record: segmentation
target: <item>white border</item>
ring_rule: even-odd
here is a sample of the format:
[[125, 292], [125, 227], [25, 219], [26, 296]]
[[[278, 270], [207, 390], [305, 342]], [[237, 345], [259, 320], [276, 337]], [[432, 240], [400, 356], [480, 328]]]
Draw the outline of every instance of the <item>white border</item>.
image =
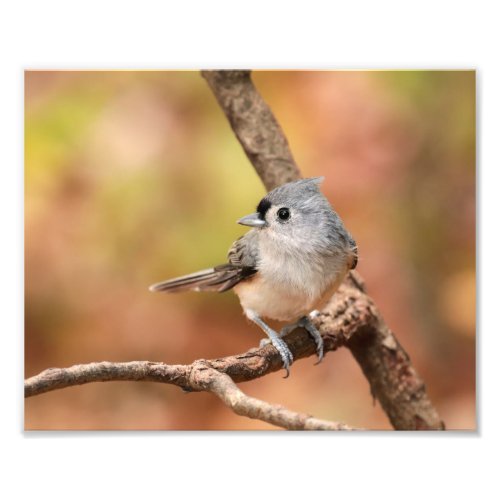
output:
[[[154, 494], [164, 496], [266, 498], [276, 495], [295, 498], [328, 496], [386, 498], [470, 498], [482, 491], [496, 491], [495, 474], [498, 464], [493, 440], [498, 441], [498, 376], [496, 368], [500, 337], [495, 313], [499, 247], [498, 242], [498, 123], [500, 82], [498, 71], [498, 30], [494, 2], [428, 1], [410, 2], [322, 2], [311, 0], [307, 3], [258, 1], [242, 4], [232, 1], [192, 2], [129, 2], [68, 2], [46, 0], [42, 2], [19, 2], [3, 8], [0, 38], [2, 49], [1, 105], [2, 183], [2, 264], [3, 358], [1, 365], [2, 401], [1, 424], [2, 490], [12, 492], [4, 498], [132, 498]], [[22, 331], [23, 299], [22, 72], [24, 68], [181, 69], [201, 67], [298, 68], [310, 69], [358, 68], [477, 68], [479, 72], [478, 175], [480, 292], [479, 303], [480, 433], [448, 436], [402, 434], [346, 435], [266, 433], [64, 434], [26, 436], [22, 431]]]

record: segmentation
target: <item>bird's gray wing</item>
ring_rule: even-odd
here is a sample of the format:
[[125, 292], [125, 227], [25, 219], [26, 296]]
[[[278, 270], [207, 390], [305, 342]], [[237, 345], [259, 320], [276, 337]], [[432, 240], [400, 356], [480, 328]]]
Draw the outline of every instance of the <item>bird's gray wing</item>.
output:
[[224, 264], [187, 275], [165, 281], [155, 284], [150, 287], [150, 291], [157, 291], [173, 293], [185, 291], [208, 291], [223, 292], [232, 288], [241, 281], [253, 276], [257, 271], [256, 266], [258, 254], [258, 249], [256, 235], [252, 235], [250, 231], [234, 242], [229, 251], [228, 256], [229, 263]]
[[245, 267], [256, 268], [259, 256], [258, 234], [257, 230], [253, 229], [248, 232], [239, 238], [233, 243], [228, 252], [228, 260], [232, 265]]

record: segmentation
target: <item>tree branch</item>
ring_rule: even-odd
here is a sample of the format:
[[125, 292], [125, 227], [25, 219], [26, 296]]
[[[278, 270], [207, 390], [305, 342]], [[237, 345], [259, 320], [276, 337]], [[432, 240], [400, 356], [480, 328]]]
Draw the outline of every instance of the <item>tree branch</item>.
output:
[[344, 424], [322, 420], [303, 414], [291, 411], [279, 405], [273, 405], [255, 398], [249, 397], [240, 390], [229, 376], [211, 368], [209, 370], [210, 382], [206, 389], [215, 394], [231, 409], [237, 414], [243, 416], [264, 421], [271, 424], [291, 430], [353, 430], [352, 428]]
[[300, 178], [300, 172], [292, 156], [287, 140], [273, 114], [252, 83], [250, 76], [251, 71], [202, 71], [202, 75], [208, 83], [231, 126], [244, 151], [267, 189], [270, 190], [279, 185]]
[[232, 411], [239, 415], [261, 420], [277, 426], [292, 430], [354, 430], [345, 424], [317, 419], [309, 415], [291, 411], [279, 405], [274, 405], [246, 395], [239, 389], [229, 375], [212, 367], [212, 362], [200, 360], [188, 365], [171, 365], [146, 361], [137, 361], [121, 363], [104, 362], [73, 366], [69, 368], [51, 368], [25, 381], [25, 396], [28, 397], [57, 389], [99, 381], [152, 381], [176, 385], [187, 391], [203, 391], [215, 393]]

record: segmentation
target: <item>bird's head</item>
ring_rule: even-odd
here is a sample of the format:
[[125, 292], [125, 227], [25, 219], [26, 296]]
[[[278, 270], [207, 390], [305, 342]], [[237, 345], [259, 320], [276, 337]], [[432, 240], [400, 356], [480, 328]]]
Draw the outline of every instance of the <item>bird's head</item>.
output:
[[302, 244], [312, 239], [323, 238], [334, 227], [338, 217], [327, 200], [319, 190], [319, 184], [323, 181], [324, 177], [318, 177], [299, 180], [282, 185], [269, 192], [259, 203], [256, 212], [241, 219], [237, 223], [256, 228], [271, 238], [291, 240], [295, 243]]

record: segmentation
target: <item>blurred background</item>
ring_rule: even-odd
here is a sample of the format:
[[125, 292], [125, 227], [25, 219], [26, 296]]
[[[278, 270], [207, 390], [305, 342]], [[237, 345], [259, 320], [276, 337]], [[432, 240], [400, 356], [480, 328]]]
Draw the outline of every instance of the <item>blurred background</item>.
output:
[[[199, 72], [173, 71], [113, 72], [29, 71], [25, 73], [25, 376], [32, 376], [46, 368], [98, 361], [152, 360], [175, 364], [239, 353], [257, 345], [263, 333], [245, 320], [235, 294], [150, 294], [148, 287], [151, 283], [222, 263], [233, 240], [246, 231], [234, 221], [253, 210], [265, 191]], [[410, 356], [448, 429], [475, 429], [475, 73], [471, 71], [255, 71], [254, 82], [280, 122], [304, 176], [326, 176], [322, 189], [359, 244], [359, 270], [385, 319]], [[151, 383], [115, 382], [69, 388], [25, 400], [25, 429], [273, 429], [270, 425], [234, 415], [214, 396], [202, 393], [185, 394], [177, 387]], [[368, 384], [348, 350], [340, 349], [315, 367], [313, 357], [298, 361], [285, 381], [282, 371], [240, 386], [249, 395], [319, 417], [375, 430], [392, 428], [378, 403], [373, 404]]]

